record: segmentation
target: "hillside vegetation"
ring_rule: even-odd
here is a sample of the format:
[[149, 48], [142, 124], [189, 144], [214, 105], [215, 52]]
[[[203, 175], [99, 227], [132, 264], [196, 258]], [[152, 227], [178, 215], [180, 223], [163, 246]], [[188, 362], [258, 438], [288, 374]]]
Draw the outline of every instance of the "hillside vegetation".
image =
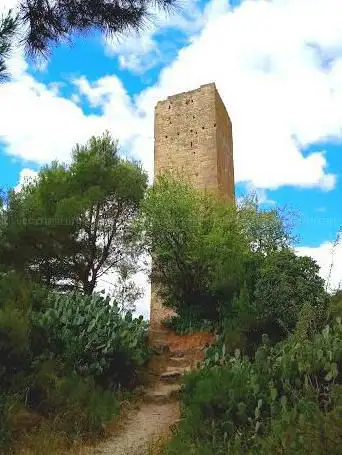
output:
[[196, 193], [184, 183], [169, 177], [160, 180], [149, 192], [143, 203], [145, 233], [155, 266], [153, 277], [159, 285], [166, 305], [176, 310], [178, 315], [166, 321], [165, 325], [183, 333], [201, 329], [215, 331], [218, 341], [207, 350], [205, 360], [199, 370], [186, 375], [182, 395], [182, 420], [173, 438], [160, 452], [168, 455], [269, 454], [340, 454], [342, 445], [342, 317], [340, 291], [331, 296], [325, 291], [326, 283], [318, 276], [319, 268], [311, 258], [297, 256], [293, 249], [292, 218], [290, 213], [279, 209], [261, 210], [254, 198], [248, 198], [241, 202], [236, 209], [228, 206], [209, 195]]
[[[138, 385], [143, 383], [150, 352], [147, 342], [148, 322], [133, 315], [134, 303], [141, 293], [132, 280], [147, 252], [154, 262], [151, 275], [166, 306], [175, 310], [178, 315], [163, 323], [178, 333], [206, 330], [216, 334], [216, 343], [207, 350], [205, 360], [199, 370], [186, 375], [182, 392], [182, 419], [172, 439], [157, 450], [165, 455], [258, 454], [339, 454], [342, 441], [342, 375], [342, 299], [340, 293], [328, 294], [317, 264], [310, 257], [298, 257], [294, 252], [293, 218], [290, 212], [278, 208], [262, 209], [254, 196], [246, 197], [233, 207], [209, 193], [198, 192], [174, 175], [164, 175], [147, 189], [147, 176], [138, 163], [122, 159], [118, 152], [118, 145], [107, 133], [73, 149], [71, 164], [54, 163], [41, 169], [36, 180], [27, 182], [21, 189], [2, 196], [0, 233], [0, 448], [5, 453], [19, 453], [23, 446], [31, 454], [64, 453], [76, 445], [103, 435], [107, 424], [119, 415], [122, 401], [130, 398]], [[100, 280], [109, 273], [114, 277], [111, 292], [98, 292]]]

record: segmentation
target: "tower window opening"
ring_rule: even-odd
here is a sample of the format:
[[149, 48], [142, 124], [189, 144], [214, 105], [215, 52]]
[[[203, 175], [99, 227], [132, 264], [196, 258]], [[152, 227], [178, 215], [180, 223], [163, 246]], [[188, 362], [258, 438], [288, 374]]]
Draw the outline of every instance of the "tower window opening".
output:
[[193, 146], [193, 142], [191, 140], [190, 144], [191, 148]]
[[216, 123], [214, 123], [214, 127], [216, 127]]

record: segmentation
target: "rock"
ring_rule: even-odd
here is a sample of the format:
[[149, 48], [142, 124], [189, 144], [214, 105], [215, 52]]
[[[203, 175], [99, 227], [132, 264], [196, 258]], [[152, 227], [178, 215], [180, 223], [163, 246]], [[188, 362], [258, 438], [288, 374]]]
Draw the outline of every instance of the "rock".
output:
[[153, 349], [155, 353], [161, 355], [170, 352], [170, 350], [169, 346], [166, 342], [160, 341], [158, 342], [157, 342], [153, 345]]
[[182, 358], [186, 355], [185, 354], [184, 351], [179, 350], [177, 351], [173, 351], [172, 354], [173, 357]]
[[184, 357], [170, 357], [169, 360], [169, 366], [180, 367], [189, 367], [191, 363], [190, 360]]
[[163, 381], [172, 381], [178, 379], [182, 376], [187, 372], [191, 371], [190, 367], [177, 368], [175, 367], [168, 367], [167, 370], [160, 375], [160, 379]]
[[166, 403], [174, 401], [178, 399], [181, 387], [179, 384], [167, 384], [159, 383], [152, 389], [147, 390], [143, 400], [148, 403]]

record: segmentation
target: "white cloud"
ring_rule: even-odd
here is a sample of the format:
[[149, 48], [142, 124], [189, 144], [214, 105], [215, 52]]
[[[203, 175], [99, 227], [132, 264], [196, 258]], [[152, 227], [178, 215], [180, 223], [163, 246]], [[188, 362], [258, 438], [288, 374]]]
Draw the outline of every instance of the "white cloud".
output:
[[340, 242], [334, 246], [334, 242], [325, 242], [317, 247], [298, 247], [296, 250], [298, 255], [305, 256], [303, 255], [310, 256], [317, 262], [320, 267], [320, 276], [327, 281], [329, 290], [335, 290], [341, 287], [342, 281], [342, 243]]
[[188, 39], [202, 28], [208, 19], [216, 14], [218, 10], [223, 10], [216, 4], [223, 3], [222, 0], [213, 0], [213, 5], [202, 10], [197, 0], [190, 0], [185, 4], [178, 7], [173, 11], [167, 12], [163, 10], [158, 10], [145, 25], [145, 27], [140, 32], [122, 36], [106, 37], [104, 40], [106, 50], [109, 55], [117, 55], [121, 67], [138, 73], [142, 73], [156, 64], [168, 60], [168, 52], [170, 48], [175, 49], [176, 44], [173, 44], [172, 39], [168, 39], [167, 45], [168, 49], [160, 50], [160, 36], [167, 31], [180, 32]]
[[[161, 73], [157, 84], [132, 99], [117, 76], [107, 76], [91, 83], [85, 76], [75, 81], [75, 93], [68, 99], [61, 96], [55, 86], [49, 87], [36, 81], [26, 71], [28, 67], [19, 51], [10, 63], [15, 68], [13, 81], [0, 86], [0, 139], [5, 142], [7, 152], [13, 156], [44, 163], [53, 159], [68, 160], [73, 145], [77, 142], [84, 142], [93, 134], [98, 134], [108, 128], [120, 141], [124, 152], [133, 154], [142, 160], [152, 176], [153, 162], [153, 115], [155, 103], [171, 94], [196, 88], [205, 83], [215, 81], [233, 122], [235, 169], [236, 182], [248, 182], [260, 191], [288, 185], [300, 187], [318, 187], [326, 191], [335, 187], [336, 177], [329, 169], [325, 151], [320, 146], [312, 153], [303, 153], [303, 148], [321, 141], [342, 140], [342, 29], [340, 25], [342, 6], [339, 0], [247, 0], [233, 10], [228, 8], [226, 0], [212, 0], [202, 16], [195, 14], [195, 22], [176, 14], [168, 19], [170, 26], [188, 36], [189, 43], [179, 51], [176, 58]], [[142, 38], [137, 49], [137, 39], [126, 40], [114, 50], [127, 67], [139, 65], [142, 58], [158, 57], [159, 47], [156, 33], [160, 28]], [[83, 112], [79, 99], [86, 97], [91, 105], [101, 110], [100, 114], [89, 115]], [[161, 22], [158, 26], [165, 30], [168, 26]], [[197, 12], [199, 7], [193, 2], [193, 7]], [[134, 59], [127, 65], [128, 58]]]
[[[13, 82], [0, 87], [0, 136], [8, 145], [8, 153], [42, 163], [57, 157], [63, 160], [68, 158], [72, 145], [108, 128], [120, 139], [122, 147], [142, 159], [147, 169], [152, 172], [153, 146], [153, 115], [155, 103], [170, 94], [198, 87], [202, 83], [215, 81], [233, 121], [236, 180], [252, 183], [257, 189], [276, 188], [283, 185], [315, 187], [330, 191], [335, 185], [336, 177], [329, 173], [326, 154], [321, 149], [304, 156], [300, 148], [328, 138], [342, 138], [342, 87], [339, 82], [342, 76], [342, 30], [336, 17], [342, 8], [338, 0], [245, 1], [241, 6], [233, 10], [227, 9], [227, 4], [220, 0], [215, 0], [207, 6], [201, 33], [193, 35], [191, 44], [180, 50], [176, 59], [161, 72], [159, 82], [141, 93], [137, 98], [131, 99], [118, 77], [108, 76], [91, 83], [84, 77], [75, 82], [75, 92], [70, 99], [64, 98], [51, 88], [37, 82], [22, 69]], [[87, 97], [91, 104], [103, 109], [100, 115], [85, 115], [77, 101], [80, 94]], [[327, 67], [322, 66], [321, 55], [334, 56]], [[125, 45], [128, 49], [131, 45], [128, 39]], [[180, 20], [176, 14], [174, 21]]]
[[17, 192], [20, 191], [24, 185], [33, 181], [37, 178], [38, 172], [33, 170], [34, 169], [27, 168], [23, 168], [20, 172], [19, 177], [19, 181], [15, 188], [13, 189]]

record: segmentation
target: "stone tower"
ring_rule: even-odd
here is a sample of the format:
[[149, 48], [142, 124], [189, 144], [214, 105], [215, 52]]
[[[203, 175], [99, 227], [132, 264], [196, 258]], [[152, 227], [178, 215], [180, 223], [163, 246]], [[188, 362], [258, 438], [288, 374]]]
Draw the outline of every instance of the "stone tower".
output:
[[[154, 173], [155, 177], [166, 171], [173, 170], [184, 176], [197, 188], [215, 191], [221, 196], [229, 201], [234, 202], [234, 176], [232, 130], [232, 125], [226, 109], [214, 83], [209, 83], [195, 90], [170, 96], [165, 100], [158, 102], [155, 108], [154, 144]], [[151, 315], [150, 320], [152, 329], [158, 329], [162, 320], [172, 313], [162, 305], [156, 295], [155, 290], [152, 283]]]

